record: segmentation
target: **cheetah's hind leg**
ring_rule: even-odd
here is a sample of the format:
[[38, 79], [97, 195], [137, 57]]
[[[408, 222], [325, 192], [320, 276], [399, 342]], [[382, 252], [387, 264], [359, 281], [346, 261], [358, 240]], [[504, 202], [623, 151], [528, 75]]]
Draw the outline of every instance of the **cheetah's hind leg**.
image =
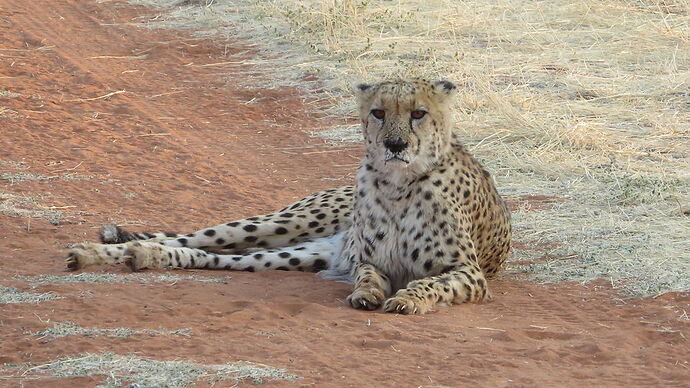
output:
[[109, 244], [85, 243], [71, 245], [65, 260], [68, 271], [75, 271], [91, 265], [118, 264], [125, 262], [126, 254], [127, 244]]
[[254, 272], [268, 270], [287, 270], [316, 272], [327, 269], [331, 264], [344, 234], [340, 233], [333, 236], [315, 239], [296, 244], [292, 246], [274, 249], [261, 250], [243, 254], [220, 254], [187, 247], [173, 247], [145, 241], [137, 241], [129, 242], [123, 254], [125, 263], [134, 271], [157, 268], [191, 268], [237, 270]]

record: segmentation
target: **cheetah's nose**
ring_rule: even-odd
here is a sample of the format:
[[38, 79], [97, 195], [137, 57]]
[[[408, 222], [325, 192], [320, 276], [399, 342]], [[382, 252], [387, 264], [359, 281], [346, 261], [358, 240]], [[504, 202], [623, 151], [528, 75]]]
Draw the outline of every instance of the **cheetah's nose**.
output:
[[396, 137], [398, 138], [386, 138], [384, 141], [384, 146], [389, 150], [394, 153], [398, 153], [404, 150], [408, 147], [408, 142], [404, 141], [401, 137]]

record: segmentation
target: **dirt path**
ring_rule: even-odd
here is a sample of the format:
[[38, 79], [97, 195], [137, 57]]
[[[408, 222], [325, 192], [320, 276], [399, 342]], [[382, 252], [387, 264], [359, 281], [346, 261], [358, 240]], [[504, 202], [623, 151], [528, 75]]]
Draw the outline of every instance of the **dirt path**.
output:
[[[542, 286], [507, 278], [493, 282], [494, 303], [443, 308], [427, 316], [411, 317], [356, 311], [344, 306], [349, 286], [321, 280], [313, 274], [276, 272], [256, 274], [197, 271], [172, 273], [207, 278], [232, 277], [224, 282], [179, 281], [158, 283], [50, 283], [32, 287], [14, 276], [65, 275], [62, 254], [67, 243], [94, 238], [99, 227], [108, 222], [128, 223], [134, 229], [191, 231], [200, 227], [271, 210], [321, 188], [350, 183], [360, 151], [356, 148], [327, 148], [304, 133], [320, 124], [295, 89], [259, 90], [246, 87], [252, 80], [236, 74], [252, 71], [237, 64], [203, 66], [228, 61], [227, 55], [249, 50], [239, 42], [230, 46], [178, 32], [145, 30], [129, 24], [151, 15], [147, 10], [111, 2], [69, 1], [31, 2], [0, 0], [0, 175], [0, 205], [10, 205], [10, 198], [34, 198], [17, 207], [35, 211], [63, 211], [58, 227], [43, 220], [0, 214], [0, 285], [32, 292], [51, 292], [63, 298], [39, 303], [0, 304], [0, 363], [46, 363], [64, 356], [91, 353], [134, 354], [160, 360], [191, 360], [205, 365], [244, 360], [282, 368], [303, 378], [295, 382], [275, 381], [265, 385], [348, 386], [532, 386], [537, 385], [680, 386], [690, 378], [687, 350], [689, 295], [672, 294], [646, 300], [622, 300], [605, 284]], [[174, 329], [191, 328], [192, 336], [134, 336], [123, 338], [78, 335], [47, 341], [28, 334], [67, 320], [88, 328]], [[102, 377], [25, 379], [16, 376], [0, 379], [0, 386], [95, 386]], [[127, 274], [125, 267], [88, 269], [88, 273]]]

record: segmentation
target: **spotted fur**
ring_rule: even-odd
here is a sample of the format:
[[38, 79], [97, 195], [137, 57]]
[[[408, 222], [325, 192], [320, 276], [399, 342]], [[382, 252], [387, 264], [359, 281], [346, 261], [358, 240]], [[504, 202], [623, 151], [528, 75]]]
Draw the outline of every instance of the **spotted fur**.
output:
[[407, 314], [424, 314], [438, 305], [484, 301], [491, 297], [486, 280], [498, 272], [509, 254], [511, 231], [509, 212], [497, 191], [490, 175], [466, 150], [452, 131], [452, 117], [449, 106], [456, 88], [451, 82], [413, 79], [358, 86], [359, 109], [366, 153], [358, 170], [356, 185], [326, 190], [309, 196], [274, 213], [221, 224], [184, 235], [169, 233], [132, 233], [116, 226], [106, 226], [101, 233], [102, 244], [84, 243], [71, 247], [67, 260], [68, 269], [76, 270], [92, 264], [125, 263], [135, 271], [147, 268], [199, 268], [256, 271], [277, 269], [320, 272], [325, 278], [353, 282], [354, 290], [347, 300], [351, 307], [370, 310], [383, 306], [384, 311]]

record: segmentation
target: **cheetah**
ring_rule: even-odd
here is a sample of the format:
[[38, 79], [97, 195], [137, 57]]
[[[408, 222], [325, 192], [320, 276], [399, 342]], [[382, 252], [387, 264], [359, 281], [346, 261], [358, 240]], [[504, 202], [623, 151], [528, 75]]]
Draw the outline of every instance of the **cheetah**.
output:
[[201, 268], [251, 271], [290, 270], [319, 272], [324, 278], [353, 283], [354, 287], [346, 302], [355, 309], [373, 310], [382, 306], [385, 313], [424, 314], [439, 306], [492, 299], [486, 282], [500, 270], [509, 253], [511, 234], [510, 214], [490, 175], [470, 154], [453, 131], [451, 103], [457, 88], [452, 82], [411, 79], [358, 85], [357, 93], [365, 153], [357, 172], [355, 185], [330, 189], [313, 194], [276, 212], [213, 226], [186, 235], [170, 233], [133, 233], [111, 224], [100, 231], [101, 244], [83, 243], [72, 246], [66, 259], [68, 270], [77, 270], [92, 264], [124, 263], [134, 271], [149, 268]]

